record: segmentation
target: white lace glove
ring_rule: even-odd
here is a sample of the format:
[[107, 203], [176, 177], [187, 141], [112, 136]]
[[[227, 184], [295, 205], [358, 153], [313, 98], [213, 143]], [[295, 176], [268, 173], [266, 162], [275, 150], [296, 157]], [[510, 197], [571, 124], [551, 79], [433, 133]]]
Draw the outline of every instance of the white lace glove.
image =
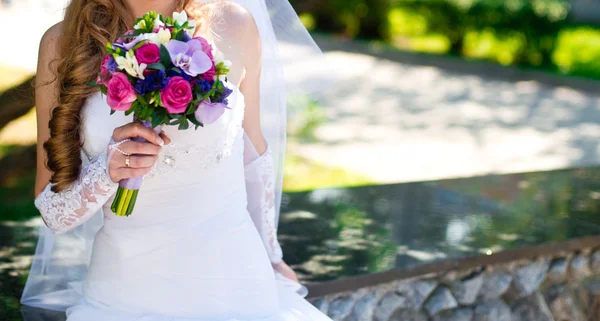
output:
[[[277, 238], [277, 228], [275, 225], [275, 218], [276, 214], [274, 198], [275, 178], [273, 160], [269, 146], [265, 153], [255, 158], [257, 154], [247, 137], [245, 135], [245, 176], [247, 195], [247, 208], [258, 231], [261, 236], [269, 258], [272, 263], [276, 263], [281, 262], [283, 257], [281, 248]], [[254, 154], [254, 157], [249, 155]]]
[[108, 148], [82, 168], [79, 179], [70, 186], [62, 191], [56, 193], [51, 190], [52, 184], [48, 184], [35, 200], [35, 206], [39, 210], [44, 221], [48, 227], [56, 233], [63, 233], [73, 229], [87, 220], [100, 209], [117, 190], [118, 184], [112, 181], [108, 173], [108, 161], [113, 151], [109, 153]]

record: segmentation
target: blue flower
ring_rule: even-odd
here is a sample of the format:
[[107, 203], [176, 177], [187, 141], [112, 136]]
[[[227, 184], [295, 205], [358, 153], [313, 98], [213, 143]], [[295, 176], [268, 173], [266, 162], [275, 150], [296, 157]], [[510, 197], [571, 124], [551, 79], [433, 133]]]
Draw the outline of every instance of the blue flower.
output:
[[167, 72], [167, 76], [170, 77], [179, 76], [184, 78], [185, 80], [190, 81], [192, 77], [186, 73], [178, 67], [174, 67], [176, 68], [170, 68]]
[[223, 92], [219, 92], [215, 93], [215, 94], [211, 100], [214, 103], [221, 103], [227, 105], [228, 103], [228, 99], [227, 99], [231, 94], [233, 91], [233, 90], [227, 87], [224, 87]]
[[136, 92], [143, 95], [149, 92], [156, 91], [164, 88], [168, 84], [169, 78], [165, 74], [164, 70], [159, 70], [155, 73], [148, 73], [145, 77], [145, 79], [140, 79], [136, 82], [135, 87]]
[[210, 91], [212, 89], [214, 82], [215, 81], [211, 81], [204, 79], [201, 78], [197, 80], [197, 85], [199, 86], [202, 93], [206, 93]]
[[117, 71], [118, 65], [115, 60], [111, 55], [106, 65], [107, 70], [111, 73], [113, 73]]

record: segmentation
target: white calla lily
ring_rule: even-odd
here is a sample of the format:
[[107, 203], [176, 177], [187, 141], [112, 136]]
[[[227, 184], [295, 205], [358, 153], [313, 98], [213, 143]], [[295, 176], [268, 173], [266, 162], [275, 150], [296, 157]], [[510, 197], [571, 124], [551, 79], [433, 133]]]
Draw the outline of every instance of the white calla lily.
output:
[[119, 56], [114, 58], [116, 62], [119, 70], [124, 70], [130, 75], [137, 78], [145, 79], [143, 73], [147, 66], [145, 63], [139, 64], [132, 50], [127, 52], [125, 57]]
[[187, 27], [184, 31], [188, 36], [193, 37], [196, 27], [196, 22], [193, 20], [188, 20], [188, 17], [185, 11], [181, 11], [180, 13], [174, 12], [173, 15], [173, 20], [180, 26], [182, 26], [185, 22], [189, 22]]
[[225, 67], [230, 68], [232, 64], [233, 63], [229, 60], [226, 60], [223, 53], [215, 47], [213, 45], [213, 53], [215, 64], [216, 65], [223, 63]]
[[181, 11], [180, 13], [174, 12], [173, 15], [173, 20], [179, 24], [179, 26], [183, 25], [188, 19], [187, 14], [185, 11]]
[[155, 37], [156, 42], [152, 42], [158, 45], [160, 44], [165, 45], [171, 40], [171, 34], [170, 30], [165, 28], [160, 30], [156, 33], [156, 39]]
[[160, 15], [156, 15], [158, 16], [156, 17], [154, 22], [153, 29], [155, 30], [160, 27], [165, 25], [160, 19]]

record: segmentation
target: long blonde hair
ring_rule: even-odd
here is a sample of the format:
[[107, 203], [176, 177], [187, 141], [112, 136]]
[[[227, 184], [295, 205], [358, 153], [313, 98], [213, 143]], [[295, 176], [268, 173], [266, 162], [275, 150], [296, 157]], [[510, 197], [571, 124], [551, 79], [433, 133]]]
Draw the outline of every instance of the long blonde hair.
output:
[[[87, 98], [98, 90], [88, 84], [96, 79], [104, 52], [106, 43], [115, 41], [118, 36], [126, 32], [133, 23], [134, 18], [130, 15], [122, 0], [71, 0], [66, 10], [62, 26], [62, 34], [60, 38], [60, 53], [56, 76], [59, 86], [58, 104], [53, 108], [49, 124], [50, 132], [50, 138], [43, 144], [48, 157], [47, 166], [52, 173], [50, 182], [56, 184], [51, 188], [55, 192], [63, 190], [78, 179], [81, 168], [81, 150], [83, 142], [81, 138], [81, 119], [80, 112]], [[187, 9], [191, 4], [192, 0], [176, 0], [177, 10]]]

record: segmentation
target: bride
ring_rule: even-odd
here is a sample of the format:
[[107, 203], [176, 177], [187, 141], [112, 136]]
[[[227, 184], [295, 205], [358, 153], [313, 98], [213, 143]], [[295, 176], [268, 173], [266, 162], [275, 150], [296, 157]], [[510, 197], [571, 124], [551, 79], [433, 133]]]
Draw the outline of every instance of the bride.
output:
[[[276, 233], [281, 184], [279, 180], [284, 143], [281, 139], [285, 116], [274, 122], [263, 117], [283, 112], [285, 107], [283, 82], [274, 46], [277, 42], [268, 12], [270, 8], [263, 0], [194, 2], [189, 0], [71, 0], [63, 21], [48, 30], [41, 41], [37, 77], [36, 102], [38, 126], [38, 152], [35, 203], [47, 227], [42, 228], [36, 255], [22, 300], [22, 304], [67, 311], [69, 321], [192, 320], [331, 320], [302, 298], [295, 273], [283, 260]], [[166, 15], [183, 10], [197, 22], [196, 34], [209, 39], [233, 63], [227, 81], [232, 91], [228, 110], [214, 123], [198, 129], [181, 131], [167, 125], [159, 135], [121, 113], [111, 114], [103, 96], [88, 85], [97, 76], [106, 41], [111, 42], [133, 24], [133, 19], [151, 10]], [[128, 217], [115, 216], [109, 209], [119, 180], [145, 174], [134, 212]], [[134, 137], [145, 138], [147, 142], [132, 141]]]

